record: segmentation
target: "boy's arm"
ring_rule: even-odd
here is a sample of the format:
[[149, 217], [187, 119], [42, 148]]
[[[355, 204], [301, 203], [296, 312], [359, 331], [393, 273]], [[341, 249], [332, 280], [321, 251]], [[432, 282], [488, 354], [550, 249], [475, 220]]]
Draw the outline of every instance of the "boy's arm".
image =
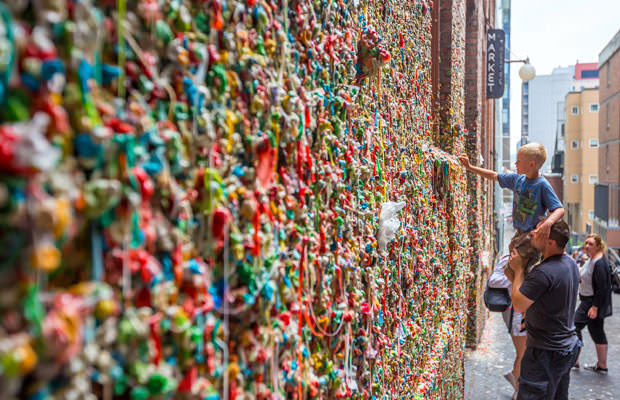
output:
[[550, 231], [552, 225], [563, 217], [564, 213], [564, 207], [559, 207], [552, 211], [547, 218], [543, 222], [539, 223], [537, 227], [531, 233], [542, 233], [546, 239], [548, 238]]
[[550, 184], [545, 179], [542, 189], [543, 208], [551, 211], [546, 219], [546, 220], [539, 224], [532, 232], [535, 233], [540, 233], [544, 234], [545, 239], [548, 238], [550, 231], [552, 225], [563, 217], [565, 211], [560, 201]]
[[470, 165], [469, 160], [467, 155], [462, 154], [458, 157], [460, 161], [464, 168], [481, 176], [487, 179], [498, 181], [498, 175], [495, 171], [483, 168]]

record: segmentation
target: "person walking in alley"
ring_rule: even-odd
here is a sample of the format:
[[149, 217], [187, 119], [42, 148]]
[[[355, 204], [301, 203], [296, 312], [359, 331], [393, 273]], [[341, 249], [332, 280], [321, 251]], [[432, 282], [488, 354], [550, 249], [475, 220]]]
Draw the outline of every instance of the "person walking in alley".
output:
[[[485, 178], [498, 181], [500, 187], [510, 189], [514, 192], [513, 211], [513, 222], [515, 230], [515, 237], [531, 231], [541, 231], [547, 237], [553, 224], [561, 219], [564, 214], [564, 208], [548, 181], [540, 175], [539, 171], [546, 159], [546, 150], [540, 143], [529, 143], [519, 148], [515, 165], [518, 173], [500, 173], [480, 167], [472, 166], [467, 155], [460, 155], [459, 159], [464, 168]], [[540, 220], [549, 211], [549, 215], [543, 223], [539, 224]]]
[[534, 230], [531, 236], [531, 244], [543, 253], [543, 261], [537, 265], [524, 277], [523, 261], [519, 262], [520, 255], [513, 249], [511, 256], [516, 262], [510, 264], [514, 270], [512, 295], [513, 307], [526, 313], [527, 346], [521, 364], [521, 374], [519, 381], [518, 400], [532, 399], [567, 400], [571, 368], [577, 359], [580, 342], [577, 336], [574, 322], [579, 282], [579, 270], [574, 260], [564, 252], [570, 233], [568, 225], [561, 219], [553, 224], [547, 238], [541, 229]]
[[[581, 278], [579, 289], [579, 295], [580, 303], [575, 316], [575, 322], [578, 338], [582, 340], [581, 331], [586, 326], [595, 345], [597, 356], [597, 364], [583, 367], [598, 373], [607, 373], [607, 359], [608, 343], [604, 328], [604, 319], [612, 314], [612, 295], [610, 269], [609, 264], [604, 254], [606, 250], [606, 244], [598, 234], [589, 234], [586, 239], [584, 247], [585, 251], [590, 257], [580, 270]], [[579, 368], [578, 360], [574, 367]]]

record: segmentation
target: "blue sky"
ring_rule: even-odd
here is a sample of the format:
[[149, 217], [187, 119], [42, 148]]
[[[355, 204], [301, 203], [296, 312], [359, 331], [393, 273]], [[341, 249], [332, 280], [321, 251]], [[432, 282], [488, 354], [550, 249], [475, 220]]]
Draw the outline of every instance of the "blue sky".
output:
[[[551, 74], [553, 67], [573, 65], [577, 62], [598, 62], [598, 54], [620, 29], [620, 0], [511, 0], [511, 59], [521, 59], [529, 56], [531, 64], [535, 67], [538, 75]], [[520, 99], [521, 93], [521, 81], [517, 74], [521, 64], [513, 64], [511, 71], [511, 130], [512, 144], [511, 148], [513, 152], [521, 133], [520, 121], [521, 117]]]

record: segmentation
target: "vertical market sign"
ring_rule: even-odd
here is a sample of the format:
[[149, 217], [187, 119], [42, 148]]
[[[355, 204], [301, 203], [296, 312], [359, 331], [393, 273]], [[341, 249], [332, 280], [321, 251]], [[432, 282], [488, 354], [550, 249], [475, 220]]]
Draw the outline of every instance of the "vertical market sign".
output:
[[504, 30], [494, 29], [487, 32], [487, 74], [486, 78], [487, 98], [500, 98], [503, 96], [505, 84], [504, 68], [505, 54], [505, 35]]

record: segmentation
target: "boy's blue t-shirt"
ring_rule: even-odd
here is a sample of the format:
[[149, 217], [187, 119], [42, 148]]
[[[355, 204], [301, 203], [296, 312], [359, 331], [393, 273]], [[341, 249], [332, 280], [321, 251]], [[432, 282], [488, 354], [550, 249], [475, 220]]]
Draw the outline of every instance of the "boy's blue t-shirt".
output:
[[547, 211], [551, 212], [558, 208], [563, 207], [560, 201], [548, 181], [543, 176], [533, 179], [527, 179], [525, 175], [513, 173], [498, 174], [498, 180], [500, 187], [510, 189], [514, 191], [513, 212], [513, 223], [515, 228], [528, 232], [535, 229], [541, 218]]

